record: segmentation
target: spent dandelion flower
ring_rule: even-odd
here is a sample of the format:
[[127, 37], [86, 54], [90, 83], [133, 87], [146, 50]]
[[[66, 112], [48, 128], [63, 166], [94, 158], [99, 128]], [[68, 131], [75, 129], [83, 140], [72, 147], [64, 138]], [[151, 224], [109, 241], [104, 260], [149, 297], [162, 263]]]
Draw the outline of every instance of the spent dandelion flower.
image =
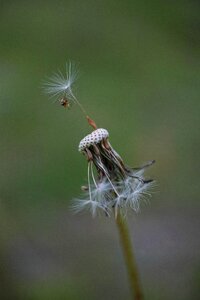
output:
[[73, 87], [78, 75], [78, 71], [74, 63], [70, 62], [66, 64], [66, 75], [59, 71], [52, 76], [45, 84], [45, 92], [58, 100], [62, 106], [69, 107], [73, 103], [78, 104], [89, 124], [94, 129], [80, 141], [78, 151], [86, 157], [87, 163], [87, 185], [81, 188], [86, 192], [83, 198], [73, 200], [72, 210], [76, 212], [90, 211], [93, 217], [101, 213], [107, 216], [111, 216], [113, 211], [118, 229], [125, 259], [126, 266], [129, 276], [131, 288], [133, 295], [133, 299], [138, 300], [142, 300], [143, 296], [138, 273], [132, 249], [127, 226], [125, 220], [129, 209], [137, 213], [140, 209], [140, 204], [142, 200], [146, 202], [151, 197], [151, 193], [155, 183], [153, 179], [145, 179], [144, 173], [147, 168], [154, 164], [154, 160], [149, 161], [148, 163], [140, 167], [134, 168], [127, 166], [123, 161], [121, 157], [109, 142], [109, 132], [103, 128], [98, 128], [96, 124], [87, 114], [82, 105], [74, 94]]
[[[79, 151], [85, 155], [88, 163], [88, 188], [90, 199], [99, 203], [104, 211], [110, 211], [113, 209], [116, 217], [119, 210], [125, 210], [129, 207], [136, 212], [139, 212], [140, 200], [149, 194], [150, 187], [152, 188], [154, 181], [150, 179], [148, 180], [143, 178], [144, 169], [152, 165], [156, 161], [151, 161], [139, 168], [131, 168], [125, 165], [121, 157], [113, 148], [108, 140], [109, 134], [106, 129], [100, 128], [83, 138], [80, 142], [79, 147]], [[81, 207], [79, 209], [76, 205], [77, 211], [84, 210], [85, 206], [83, 204], [87, 199], [79, 202]], [[99, 197], [95, 197], [100, 186], [102, 186]], [[96, 177], [94, 174], [94, 167], [96, 171]]]

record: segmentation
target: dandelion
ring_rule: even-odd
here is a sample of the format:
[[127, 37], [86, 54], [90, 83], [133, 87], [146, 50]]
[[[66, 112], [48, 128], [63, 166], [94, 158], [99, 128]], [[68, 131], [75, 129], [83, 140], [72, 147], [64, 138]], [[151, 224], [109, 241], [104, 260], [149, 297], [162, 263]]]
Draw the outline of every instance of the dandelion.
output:
[[[119, 210], [121, 210], [125, 216], [129, 207], [136, 212], [139, 212], [140, 200], [148, 195], [150, 188], [152, 188], [154, 183], [152, 179], [145, 180], [142, 175], [144, 173], [144, 169], [155, 162], [151, 161], [140, 168], [131, 168], [125, 165], [122, 159], [119, 155], [113, 148], [108, 140], [109, 134], [106, 129], [101, 128], [95, 130], [80, 141], [79, 147], [79, 151], [85, 155], [88, 162], [88, 193], [86, 199], [76, 201], [74, 207], [75, 211], [79, 212], [91, 205], [92, 216], [96, 216], [95, 209], [102, 209], [109, 216], [108, 212], [113, 210], [116, 218]], [[96, 177], [94, 174], [94, 167], [96, 171]], [[88, 202], [88, 198], [89, 195], [90, 202]], [[94, 206], [94, 202], [98, 203]]]
[[111, 145], [109, 141], [109, 134], [107, 130], [102, 128], [97, 128], [96, 124], [87, 114], [85, 110], [75, 96], [72, 88], [77, 78], [78, 72], [73, 63], [69, 62], [66, 66], [66, 74], [64, 75], [59, 71], [53, 75], [45, 85], [45, 92], [54, 97], [65, 107], [69, 107], [73, 103], [78, 104], [87, 120], [94, 130], [80, 141], [78, 149], [80, 153], [84, 154], [87, 160], [87, 177], [88, 185], [81, 188], [86, 192], [84, 198], [80, 199], [75, 199], [72, 208], [75, 212], [80, 212], [89, 210], [94, 218], [98, 214], [102, 213], [107, 216], [111, 216], [113, 211], [116, 223], [118, 228], [126, 265], [129, 276], [133, 299], [138, 300], [142, 300], [143, 296], [134, 256], [132, 252], [132, 248], [127, 226], [125, 220], [129, 209], [135, 212], [139, 212], [141, 200], [146, 201], [151, 197], [151, 191], [154, 186], [154, 181], [151, 179], [144, 179], [144, 173], [145, 169], [153, 164], [154, 160], [150, 161], [146, 164], [138, 168], [132, 168], [126, 165], [120, 156]]

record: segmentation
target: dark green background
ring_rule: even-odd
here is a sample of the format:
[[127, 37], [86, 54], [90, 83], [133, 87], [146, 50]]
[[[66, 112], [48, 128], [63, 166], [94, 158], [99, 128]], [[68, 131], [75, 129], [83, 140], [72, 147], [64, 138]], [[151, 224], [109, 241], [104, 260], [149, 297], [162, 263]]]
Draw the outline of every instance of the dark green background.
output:
[[199, 39], [200, 11], [198, 1], [138, 1], [88, 1], [8, 1], [0, 1], [0, 133], [0, 299], [25, 299], [29, 300], [52, 299], [93, 299], [129, 299], [130, 295], [125, 269], [114, 220], [103, 217], [92, 219], [89, 214], [74, 217], [69, 210], [71, 199], [80, 195], [80, 186], [86, 182], [86, 161], [77, 151], [79, 140], [91, 131], [77, 106], [68, 111], [53, 102], [42, 92], [41, 83], [45, 77], [58, 69], [65, 70], [65, 62], [70, 59], [77, 62], [80, 67], [80, 76], [76, 86], [76, 96], [99, 126], [109, 130], [111, 143], [129, 165], [138, 165], [155, 158], [157, 163], [148, 173], [157, 180], [158, 185], [149, 205], [143, 205], [139, 215], [130, 214], [129, 223], [142, 280], [146, 299], [173, 299], [180, 300], [197, 299], [199, 294], [200, 263], [199, 248], [199, 194], [200, 190], [199, 169], [200, 56]]

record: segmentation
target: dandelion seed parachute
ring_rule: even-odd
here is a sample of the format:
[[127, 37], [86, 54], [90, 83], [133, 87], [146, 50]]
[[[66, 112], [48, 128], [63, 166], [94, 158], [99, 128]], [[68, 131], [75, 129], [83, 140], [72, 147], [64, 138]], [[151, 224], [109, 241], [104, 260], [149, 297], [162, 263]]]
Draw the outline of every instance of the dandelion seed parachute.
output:
[[150, 195], [150, 190], [153, 186], [154, 182], [151, 180], [145, 180], [143, 177], [144, 169], [148, 166], [152, 165], [154, 161], [150, 162], [139, 170], [135, 170], [125, 165], [122, 159], [116, 151], [112, 147], [108, 140], [109, 134], [106, 129], [101, 128], [94, 131], [82, 139], [79, 144], [79, 152], [83, 153], [86, 157], [88, 162], [88, 192], [85, 199], [80, 199], [75, 201], [73, 208], [77, 212], [87, 209], [89, 209], [94, 217], [98, 211], [102, 211], [108, 216], [113, 209], [116, 217], [119, 210], [126, 214], [129, 207], [136, 212], [138, 212], [140, 207], [140, 200], [145, 198]]
[[66, 63], [66, 72], [65, 76], [60, 70], [52, 75], [44, 84], [44, 91], [52, 97], [66, 97], [72, 101], [76, 101], [76, 98], [73, 93], [72, 88], [73, 85], [76, 80], [78, 75], [78, 71], [75, 64], [71, 62], [67, 62], [69, 63]]
[[77, 66], [74, 62], [69, 61], [66, 65], [66, 70], [64, 75], [60, 70], [59, 70], [50, 77], [43, 84], [43, 86], [45, 93], [49, 94], [51, 98], [55, 98], [57, 102], [58, 100], [63, 107], [69, 107], [74, 103], [78, 104], [80, 108], [86, 117], [86, 113], [85, 110], [79, 101], [76, 97], [73, 91], [73, 88], [74, 84], [78, 77], [79, 72]]

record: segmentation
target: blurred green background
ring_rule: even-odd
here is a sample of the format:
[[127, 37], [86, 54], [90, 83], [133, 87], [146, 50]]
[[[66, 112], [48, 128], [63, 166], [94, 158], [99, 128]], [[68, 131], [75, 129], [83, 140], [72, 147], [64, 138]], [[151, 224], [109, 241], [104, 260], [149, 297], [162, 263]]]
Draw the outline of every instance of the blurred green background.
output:
[[114, 220], [104, 217], [93, 219], [89, 214], [73, 216], [69, 209], [71, 199], [80, 195], [80, 186], [86, 182], [86, 161], [77, 151], [79, 140], [91, 131], [76, 105], [67, 111], [44, 95], [41, 88], [41, 81], [58, 69], [64, 71], [66, 61], [70, 59], [80, 64], [80, 76], [76, 86], [76, 95], [98, 125], [109, 130], [111, 143], [129, 165], [137, 166], [151, 159], [156, 159], [156, 165], [148, 171], [159, 183], [149, 205], [143, 205], [139, 215], [129, 214], [129, 224], [146, 299], [173, 299], [180, 300], [197, 299], [200, 292], [199, 282], [200, 278], [199, 200], [200, 186], [198, 173], [199, 169], [200, 55], [199, 39], [200, 19], [199, 1], [146, 1], [113, 1], [60, 1], [0, 1], [0, 127], [1, 132], [0, 157], [0, 299], [28, 299], [26, 300], [55, 299], [98, 299], [130, 299], [129, 287]]

